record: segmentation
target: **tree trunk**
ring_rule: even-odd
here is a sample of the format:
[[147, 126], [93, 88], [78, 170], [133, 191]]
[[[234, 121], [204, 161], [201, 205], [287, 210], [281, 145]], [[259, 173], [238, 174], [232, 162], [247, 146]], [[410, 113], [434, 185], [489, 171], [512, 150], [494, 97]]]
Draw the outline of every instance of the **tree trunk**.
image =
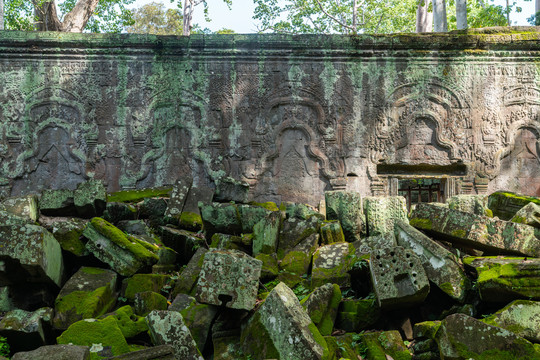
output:
[[434, 32], [447, 32], [447, 24], [446, 7], [445, 0], [433, 0], [433, 20]]
[[0, 30], [4, 30], [4, 4], [3, 0], [0, 0]]
[[431, 0], [420, 0], [418, 4], [417, 10], [416, 33], [427, 32], [432, 32], [432, 18], [429, 14], [428, 10]]
[[191, 32], [192, 24], [192, 16], [194, 8], [194, 5], [193, 0], [185, 0], [184, 6], [183, 21], [183, 35], [185, 36], [189, 36]]
[[540, 13], [539, 15], [540, 9], [540, 0], [536, 0], [535, 3], [535, 24], [536, 26], [540, 25]]
[[82, 32], [98, 4], [99, 0], [77, 0], [77, 1], [73, 9], [65, 15], [63, 23], [59, 19], [56, 10], [55, 0], [46, 2], [40, 4], [38, 0], [34, 0], [35, 14], [37, 18], [37, 30], [44, 31]]
[[509, 0], [506, 0], [506, 8], [507, 22], [508, 26], [511, 26], [510, 15], [510, 7]]
[[456, 0], [456, 14], [457, 28], [458, 30], [462, 30], [467, 29], [467, 0]]

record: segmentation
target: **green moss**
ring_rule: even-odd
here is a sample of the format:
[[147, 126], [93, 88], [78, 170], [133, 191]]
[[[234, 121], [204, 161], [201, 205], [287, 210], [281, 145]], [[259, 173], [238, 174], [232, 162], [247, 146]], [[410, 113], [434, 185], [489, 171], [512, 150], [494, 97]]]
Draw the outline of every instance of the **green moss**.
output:
[[312, 321], [308, 326], [308, 328], [312, 334], [315, 341], [318, 344], [323, 348], [323, 355], [322, 359], [331, 359], [331, 355], [329, 352], [328, 346], [324, 338], [321, 334], [318, 329]]
[[193, 231], [198, 231], [202, 229], [202, 225], [203, 225], [201, 216], [197, 213], [191, 212], [183, 212], [180, 214], [179, 223], [180, 227]]
[[132, 307], [128, 305], [116, 309], [113, 313], [107, 314], [102, 318], [112, 317], [116, 320], [117, 324], [125, 338], [128, 339], [136, 336], [149, 330], [145, 317], [135, 315]]
[[109, 239], [122, 248], [129, 251], [142, 261], [153, 259], [157, 262], [159, 260], [158, 256], [147, 248], [150, 244], [141, 241], [132, 236], [127, 235], [113, 225], [101, 218], [92, 218], [90, 222], [95, 229], [102, 235]]
[[261, 203], [255, 202], [249, 202], [249, 205], [259, 206], [271, 211], [278, 211], [280, 210], [277, 205], [273, 202], [265, 202]]
[[462, 229], [455, 229], [451, 231], [451, 235], [458, 238], [465, 238], [466, 236], [466, 231]]
[[114, 304], [115, 300], [109, 286], [103, 286], [91, 292], [85, 291], [74, 291], [60, 298], [55, 301], [55, 309], [57, 313], [62, 313], [65, 320], [64, 323], [71, 323], [83, 319], [97, 317], [103, 314]]
[[106, 270], [100, 268], [90, 267], [84, 267], [83, 269], [82, 267], [82, 272], [86, 273], [87, 274], [97, 275], [102, 274], [106, 272]]
[[127, 284], [124, 295], [127, 299], [133, 300], [136, 293], [151, 291], [159, 293], [162, 288], [163, 288], [170, 278], [170, 275], [154, 274], [136, 274], [130, 278], [125, 280]]
[[432, 228], [432, 221], [429, 219], [420, 219], [414, 218], [409, 221], [409, 222], [411, 226], [422, 229], [427, 230], [431, 230]]
[[137, 202], [142, 200], [146, 198], [157, 197], [169, 197], [172, 191], [172, 187], [160, 187], [158, 188], [151, 188], [139, 190], [129, 190], [116, 192], [108, 194], [107, 201], [110, 202]]

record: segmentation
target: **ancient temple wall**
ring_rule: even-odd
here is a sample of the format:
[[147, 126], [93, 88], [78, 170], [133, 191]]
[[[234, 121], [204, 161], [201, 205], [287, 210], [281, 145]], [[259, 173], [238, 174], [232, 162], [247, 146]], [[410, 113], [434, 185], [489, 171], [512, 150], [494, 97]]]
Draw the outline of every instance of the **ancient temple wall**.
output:
[[226, 175], [249, 183], [253, 200], [291, 200], [317, 204], [325, 190], [350, 189], [366, 194], [396, 194], [400, 178], [443, 178], [446, 194], [491, 192], [500, 188], [540, 196], [540, 30], [531, 27], [480, 32], [440, 34], [377, 36], [194, 35], [189, 38], [125, 35], [0, 32], [0, 188], [3, 195], [17, 195], [52, 188], [71, 188], [88, 178], [104, 179], [110, 191], [170, 184], [179, 176], [192, 176], [197, 184], [213, 186], [215, 180]]

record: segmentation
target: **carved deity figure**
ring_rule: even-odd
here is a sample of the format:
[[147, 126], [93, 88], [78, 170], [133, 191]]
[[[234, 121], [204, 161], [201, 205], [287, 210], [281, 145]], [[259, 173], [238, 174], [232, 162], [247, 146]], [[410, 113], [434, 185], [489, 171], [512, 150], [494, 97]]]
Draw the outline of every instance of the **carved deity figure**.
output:
[[415, 121], [410, 128], [406, 129], [406, 135], [398, 146], [396, 153], [396, 160], [401, 162], [410, 163], [430, 163], [448, 160], [448, 151], [441, 147], [437, 142], [435, 126], [430, 120], [422, 118]]

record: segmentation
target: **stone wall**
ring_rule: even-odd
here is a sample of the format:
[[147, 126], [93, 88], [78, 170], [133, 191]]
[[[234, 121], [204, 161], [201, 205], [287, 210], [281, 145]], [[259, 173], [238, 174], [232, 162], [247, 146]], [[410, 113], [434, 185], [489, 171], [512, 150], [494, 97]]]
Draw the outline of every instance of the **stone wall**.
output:
[[317, 204], [325, 190], [348, 189], [372, 195], [397, 193], [399, 178], [442, 178], [446, 193], [486, 193], [500, 188], [540, 196], [540, 28], [505, 28], [443, 34], [410, 34], [383, 36], [196, 35], [189, 38], [125, 35], [0, 32], [0, 187], [3, 195], [37, 192], [45, 188], [71, 188], [88, 178], [104, 179], [109, 191], [171, 184], [178, 176], [192, 175], [196, 184], [212, 185], [218, 177], [229, 176], [250, 183], [252, 200], [292, 200]]

